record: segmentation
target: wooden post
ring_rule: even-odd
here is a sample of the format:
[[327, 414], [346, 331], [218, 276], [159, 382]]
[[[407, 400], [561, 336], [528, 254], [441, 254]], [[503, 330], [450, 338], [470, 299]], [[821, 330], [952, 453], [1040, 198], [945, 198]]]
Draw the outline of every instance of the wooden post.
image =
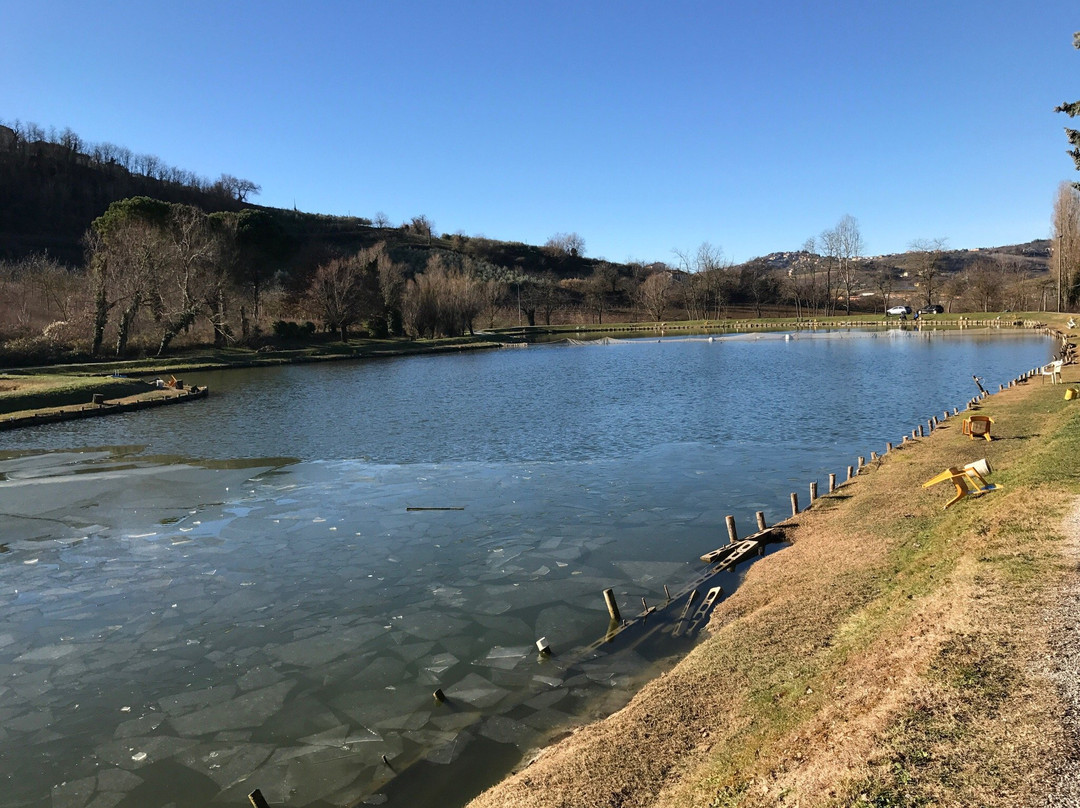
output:
[[931, 433], [933, 431], [934, 425], [933, 419], [928, 419], [927, 424], [927, 433]]
[[858, 470], [860, 470], [864, 468], [865, 464], [865, 457], [863, 456], [859, 456], [858, 459], [858, 467], [857, 465]]
[[729, 538], [729, 543], [732, 544], [736, 543], [738, 539], [735, 521], [734, 517], [731, 515], [726, 515], [725, 520]]
[[911, 434], [912, 441], [918, 437], [918, 430], [913, 430]]
[[810, 484], [810, 503], [811, 505], [816, 501], [818, 492], [818, 485], [816, 481], [812, 481]]
[[854, 467], [850, 465], [847, 468], [847, 481], [849, 481], [853, 478], [854, 474]]
[[604, 590], [603, 594], [611, 619], [616, 622], [621, 621], [621, 617], [617, 603], [612, 589], [608, 589]]
[[954, 407], [953, 410], [953, 414], [954, 416], [958, 415], [959, 411], [958, 408]]
[[889, 453], [893, 451], [893, 445], [890, 441], [886, 445], [886, 453]]
[[920, 438], [925, 436], [924, 435], [924, 429], [921, 423], [918, 428], [918, 433]]
[[261, 793], [260, 789], [254, 789], [248, 796], [249, 802], [253, 808], [271, 808]]
[[764, 513], [763, 511], [756, 511], [756, 520], [757, 526], [759, 531], [764, 531], [767, 526]]
[[829, 493], [835, 492], [836, 488], [836, 473], [829, 473]]
[[797, 493], [793, 492], [790, 495], [792, 513], [792, 517], [793, 516], [797, 515], [799, 510], [798, 505], [798, 497]]
[[873, 462], [877, 460], [878, 456], [876, 451], [871, 451], [870, 456], [870, 461]]

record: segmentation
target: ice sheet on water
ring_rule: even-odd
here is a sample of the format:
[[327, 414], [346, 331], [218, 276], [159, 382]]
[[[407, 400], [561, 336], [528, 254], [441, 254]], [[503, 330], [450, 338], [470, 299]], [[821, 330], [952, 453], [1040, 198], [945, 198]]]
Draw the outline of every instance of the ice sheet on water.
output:
[[434, 642], [422, 642], [420, 643], [406, 643], [393, 647], [391, 650], [394, 654], [400, 657], [406, 662], [414, 662], [429, 654], [435, 646]]
[[352, 649], [345, 645], [337, 637], [326, 634], [315, 636], [276, 646], [268, 646], [266, 650], [273, 657], [283, 662], [300, 667], [319, 667], [343, 655]]
[[177, 762], [211, 779], [222, 789], [244, 780], [264, 762], [274, 752], [274, 747], [268, 744], [232, 744], [212, 743], [199, 745], [176, 756]]
[[99, 791], [92, 801], [85, 808], [114, 808], [118, 805], [126, 798], [126, 794], [118, 792], [104, 791]]
[[268, 687], [248, 692], [229, 701], [207, 707], [185, 715], [171, 718], [170, 723], [177, 732], [186, 736], [206, 735], [224, 730], [245, 728], [260, 725], [280, 709], [288, 693], [296, 683], [288, 680]]
[[114, 738], [121, 739], [146, 735], [157, 729], [165, 721], [166, 715], [155, 712], [122, 722], [114, 733]]
[[613, 564], [638, 586], [653, 591], [662, 591], [664, 584], [679, 584], [690, 577], [692, 569], [689, 563], [656, 561], [617, 561]]
[[122, 769], [135, 770], [152, 763], [171, 758], [197, 745], [199, 741], [171, 736], [156, 735], [150, 736], [134, 737], [111, 741], [96, 747], [95, 754], [102, 760]]
[[585, 639], [590, 639], [605, 628], [602, 617], [598, 617], [598, 610], [587, 610], [562, 604], [543, 609], [537, 616], [534, 632], [537, 637], [546, 637], [556, 651], [570, 643], [576, 644]]
[[402, 660], [388, 656], [381, 656], [358, 672], [355, 678], [362, 688], [370, 688], [394, 686], [406, 680], [405, 669], [405, 664]]
[[215, 802], [241, 803], [256, 784], [270, 805], [305, 805], [316, 802], [346, 787], [358, 778], [365, 761], [361, 755], [346, 750], [326, 748], [301, 747], [278, 750], [260, 767], [215, 796]]
[[509, 647], [495, 646], [489, 650], [485, 656], [472, 663], [476, 665], [507, 670], [511, 670], [524, 660], [529, 653], [535, 649], [531, 646], [513, 646]]
[[458, 758], [464, 749], [473, 738], [471, 734], [467, 732], [457, 733], [454, 738], [445, 744], [428, 752], [425, 756], [425, 759], [433, 763], [447, 765], [451, 763]]
[[458, 712], [442, 713], [432, 713], [431, 725], [443, 731], [456, 733], [466, 728], [479, 723], [483, 717], [483, 712], [464, 710]]
[[264, 665], [260, 665], [248, 670], [235, 681], [241, 691], [244, 691], [266, 687], [280, 682], [284, 677], [271, 667]]
[[128, 771], [120, 769], [107, 769], [98, 773], [97, 778], [98, 788], [103, 791], [120, 792], [130, 791], [142, 784], [143, 778]]
[[543, 692], [525, 701], [525, 705], [535, 710], [544, 710], [561, 701], [569, 694], [569, 690], [559, 687], [557, 688]]
[[423, 667], [423, 669], [435, 675], [439, 675], [455, 665], [460, 661], [458, 657], [450, 653], [440, 653], [431, 658]]
[[379, 721], [376, 725], [380, 730], [406, 730], [413, 731], [422, 729], [428, 722], [431, 714], [427, 711], [423, 711], [414, 712], [396, 716]]
[[6, 728], [19, 732], [37, 732], [51, 725], [54, 719], [53, 712], [47, 709], [34, 709], [27, 712], [7, 718], [4, 723]]
[[327, 746], [340, 748], [345, 745], [345, 740], [349, 733], [349, 726], [343, 724], [328, 730], [301, 738], [298, 742], [312, 746]]
[[72, 643], [65, 644], [56, 644], [39, 647], [25, 653], [14, 659], [15, 663], [24, 662], [35, 663], [54, 662], [79, 650], [79, 647]]
[[84, 808], [90, 800], [97, 788], [97, 778], [91, 776], [54, 785], [51, 791], [52, 803], [53, 808]]
[[485, 629], [484, 636], [493, 635], [504, 641], [516, 639], [532, 640], [530, 625], [518, 617], [505, 617], [493, 615], [480, 614], [474, 619], [477, 624]]
[[449, 699], [465, 702], [477, 708], [484, 709], [493, 707], [508, 695], [508, 691], [495, 685], [488, 680], [476, 673], [470, 673], [454, 685], [444, 690]]
[[522, 723], [539, 733], [548, 733], [559, 728], [565, 730], [583, 723], [583, 718], [558, 710], [551, 709], [536, 711], [522, 718]]
[[403, 631], [415, 637], [427, 640], [439, 640], [446, 636], [459, 634], [465, 631], [469, 624], [465, 619], [453, 617], [440, 611], [425, 611], [403, 615], [401, 620], [395, 622], [395, 628]]
[[496, 715], [489, 718], [483, 722], [480, 731], [481, 735], [497, 742], [516, 745], [523, 748], [535, 738], [535, 733], [527, 725], [503, 716]]
[[201, 689], [186, 691], [161, 699], [158, 706], [171, 716], [177, 716], [196, 709], [228, 701], [236, 695], [236, 687], [230, 684], [225, 684]]

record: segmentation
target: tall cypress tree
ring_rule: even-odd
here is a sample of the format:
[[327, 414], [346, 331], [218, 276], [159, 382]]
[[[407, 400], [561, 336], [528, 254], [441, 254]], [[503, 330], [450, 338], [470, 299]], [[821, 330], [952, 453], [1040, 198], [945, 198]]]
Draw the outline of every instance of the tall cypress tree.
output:
[[[1065, 130], [1069, 143], [1074, 147], [1067, 152], [1072, 156], [1077, 169], [1080, 170], [1080, 131], [1066, 127]], [[1064, 103], [1055, 108], [1055, 112], [1064, 112], [1070, 117], [1075, 117], [1080, 115], [1080, 101], [1069, 103]], [[1075, 32], [1073, 43], [1075, 48], [1080, 49], [1080, 32]], [[1074, 183], [1078, 189], [1080, 187], [1080, 183]]]

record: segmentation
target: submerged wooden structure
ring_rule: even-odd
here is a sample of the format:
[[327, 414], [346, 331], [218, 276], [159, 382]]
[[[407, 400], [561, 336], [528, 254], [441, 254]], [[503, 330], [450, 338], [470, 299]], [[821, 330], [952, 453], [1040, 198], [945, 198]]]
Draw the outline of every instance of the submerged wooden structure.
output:
[[137, 411], [168, 405], [203, 399], [208, 396], [208, 387], [195, 387], [187, 388], [172, 388], [156, 389], [140, 396], [107, 401], [96, 395], [91, 403], [39, 411], [23, 416], [0, 418], [0, 431], [4, 431], [44, 424]]

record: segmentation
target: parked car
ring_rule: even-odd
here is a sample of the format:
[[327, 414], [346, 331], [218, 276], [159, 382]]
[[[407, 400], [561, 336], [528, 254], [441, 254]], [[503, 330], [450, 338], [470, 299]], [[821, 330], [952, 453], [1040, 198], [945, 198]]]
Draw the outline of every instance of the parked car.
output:
[[904, 316], [909, 315], [913, 312], [910, 306], [894, 306], [887, 309], [886, 314], [896, 316]]
[[919, 308], [919, 315], [934, 314], [940, 314], [944, 312], [944, 308], [940, 305], [935, 304]]

